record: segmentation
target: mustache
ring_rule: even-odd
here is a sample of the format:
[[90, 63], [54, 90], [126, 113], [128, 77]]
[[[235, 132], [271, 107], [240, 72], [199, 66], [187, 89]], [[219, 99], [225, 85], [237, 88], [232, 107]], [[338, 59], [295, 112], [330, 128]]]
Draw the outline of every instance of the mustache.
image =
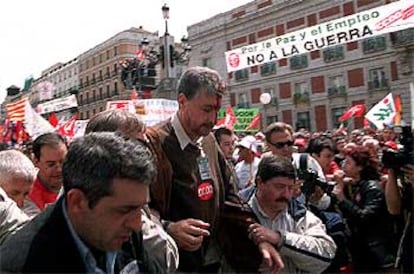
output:
[[276, 202], [282, 202], [287, 203], [290, 201], [288, 199], [284, 198], [279, 198], [274, 201]]

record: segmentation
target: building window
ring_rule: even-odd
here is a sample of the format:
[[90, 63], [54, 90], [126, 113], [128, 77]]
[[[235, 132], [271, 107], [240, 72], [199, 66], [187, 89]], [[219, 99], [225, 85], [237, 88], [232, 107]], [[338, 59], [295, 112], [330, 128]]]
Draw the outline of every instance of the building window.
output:
[[111, 95], [110, 91], [110, 87], [111, 86], [107, 85], [106, 88], [107, 97], [110, 97]]
[[239, 70], [238, 69], [235, 73], [235, 81], [240, 81], [247, 80], [249, 77], [248, 69], [246, 67], [245, 69]]
[[307, 110], [307, 112], [298, 112], [297, 115], [296, 129], [304, 128], [310, 131], [311, 130], [310, 121], [310, 114]]
[[407, 46], [413, 44], [414, 44], [414, 28], [408, 28], [410, 29], [400, 30], [402, 31], [393, 32], [389, 35], [391, 35], [391, 40], [392, 44], [394, 47]]
[[106, 52], [106, 60], [109, 60], [110, 58], [110, 52], [108, 49]]
[[269, 125], [275, 122], [278, 122], [278, 116], [276, 115], [272, 116], [267, 116], [266, 120], [267, 124], [268, 125]]
[[114, 82], [114, 94], [117, 95], [118, 93], [118, 86], [117, 82]]
[[114, 50], [114, 57], [118, 55], [117, 45], [116, 47], [115, 45]]
[[309, 103], [310, 99], [310, 95], [308, 86], [307, 82], [301, 82], [299, 83], [295, 83], [294, 89], [294, 93], [293, 97], [294, 101], [294, 104], [305, 103]]
[[96, 100], [96, 91], [94, 90], [93, 89], [92, 94], [93, 102], [97, 101]]
[[344, 47], [341, 45], [337, 45], [339, 46], [330, 47], [324, 50], [323, 51], [323, 58], [326, 63], [332, 62], [344, 59]]
[[346, 93], [345, 88], [344, 79], [343, 75], [336, 75], [328, 78], [328, 96], [345, 95]]
[[376, 89], [380, 89], [387, 88], [388, 86], [388, 79], [386, 79], [386, 75], [384, 69], [385, 68], [375, 68], [377, 69], [373, 69], [369, 70], [369, 77], [368, 88], [369, 90]]
[[308, 67], [308, 61], [307, 54], [302, 54], [294, 56], [289, 59], [290, 61], [290, 68], [291, 70], [302, 69]]
[[332, 118], [332, 124], [334, 128], [339, 128], [340, 124], [339, 119], [339, 117], [343, 115], [346, 109], [344, 108], [346, 107], [337, 107], [339, 108], [334, 108], [331, 110]]
[[81, 106], [83, 103], [83, 94], [80, 94], [79, 99]]
[[240, 108], [249, 108], [250, 106], [247, 98], [247, 94], [243, 92], [241, 93], [239, 93], [238, 98], [238, 102], [237, 107]]
[[372, 53], [385, 50], [386, 48], [386, 40], [384, 36], [374, 36], [376, 37], [367, 38], [363, 40], [363, 51], [365, 54]]
[[203, 58], [202, 61], [202, 66], [212, 68], [212, 62], [210, 57], [206, 57], [208, 58]]
[[99, 62], [101, 65], [102, 61], [102, 54], [99, 54]]
[[87, 110], [86, 113], [86, 119], [87, 119], [91, 118], [89, 116], [89, 110]]
[[278, 105], [278, 102], [276, 94], [275, 88], [272, 87], [268, 87], [264, 89], [264, 93], [269, 93], [271, 96], [271, 100], [269, 104], [276, 106]]
[[102, 100], [103, 98], [103, 90], [101, 86], [99, 89], [99, 99]]
[[276, 62], [268, 62], [270, 63], [266, 63], [260, 66], [260, 70], [261, 76], [266, 76], [277, 73], [276, 72]]

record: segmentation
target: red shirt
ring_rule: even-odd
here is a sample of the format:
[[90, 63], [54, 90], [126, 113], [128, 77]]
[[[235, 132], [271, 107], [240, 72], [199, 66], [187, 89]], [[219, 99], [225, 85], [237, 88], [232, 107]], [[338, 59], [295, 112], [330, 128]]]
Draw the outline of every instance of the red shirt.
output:
[[58, 193], [51, 191], [48, 189], [40, 182], [39, 177], [37, 177], [29, 194], [29, 198], [42, 210], [46, 207], [46, 205], [53, 203], [57, 200]]
[[335, 172], [336, 171], [341, 169], [335, 161], [331, 161], [329, 169], [325, 172], [325, 174], [330, 175], [334, 174]]

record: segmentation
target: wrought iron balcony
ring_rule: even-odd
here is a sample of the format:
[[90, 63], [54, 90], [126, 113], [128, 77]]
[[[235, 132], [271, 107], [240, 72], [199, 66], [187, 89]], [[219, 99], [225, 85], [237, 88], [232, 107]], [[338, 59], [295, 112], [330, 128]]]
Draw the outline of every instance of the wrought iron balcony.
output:
[[368, 82], [368, 90], [373, 91], [373, 90], [384, 89], [389, 88], [388, 81], [388, 79], [384, 79], [386, 78], [378, 80], [373, 80]]
[[328, 88], [328, 96], [329, 98], [334, 97], [343, 96], [347, 96], [346, 89], [345, 91], [345, 86], [333, 86]]

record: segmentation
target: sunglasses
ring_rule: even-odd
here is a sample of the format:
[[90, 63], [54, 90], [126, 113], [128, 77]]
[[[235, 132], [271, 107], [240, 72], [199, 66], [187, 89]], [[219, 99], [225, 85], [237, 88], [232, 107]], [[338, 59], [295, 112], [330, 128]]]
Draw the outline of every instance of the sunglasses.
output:
[[274, 146], [279, 149], [284, 148], [286, 145], [290, 147], [291, 146], [293, 146], [294, 142], [290, 140], [289, 141], [283, 142], [271, 143], [273, 142], [268, 141], [268, 143]]

